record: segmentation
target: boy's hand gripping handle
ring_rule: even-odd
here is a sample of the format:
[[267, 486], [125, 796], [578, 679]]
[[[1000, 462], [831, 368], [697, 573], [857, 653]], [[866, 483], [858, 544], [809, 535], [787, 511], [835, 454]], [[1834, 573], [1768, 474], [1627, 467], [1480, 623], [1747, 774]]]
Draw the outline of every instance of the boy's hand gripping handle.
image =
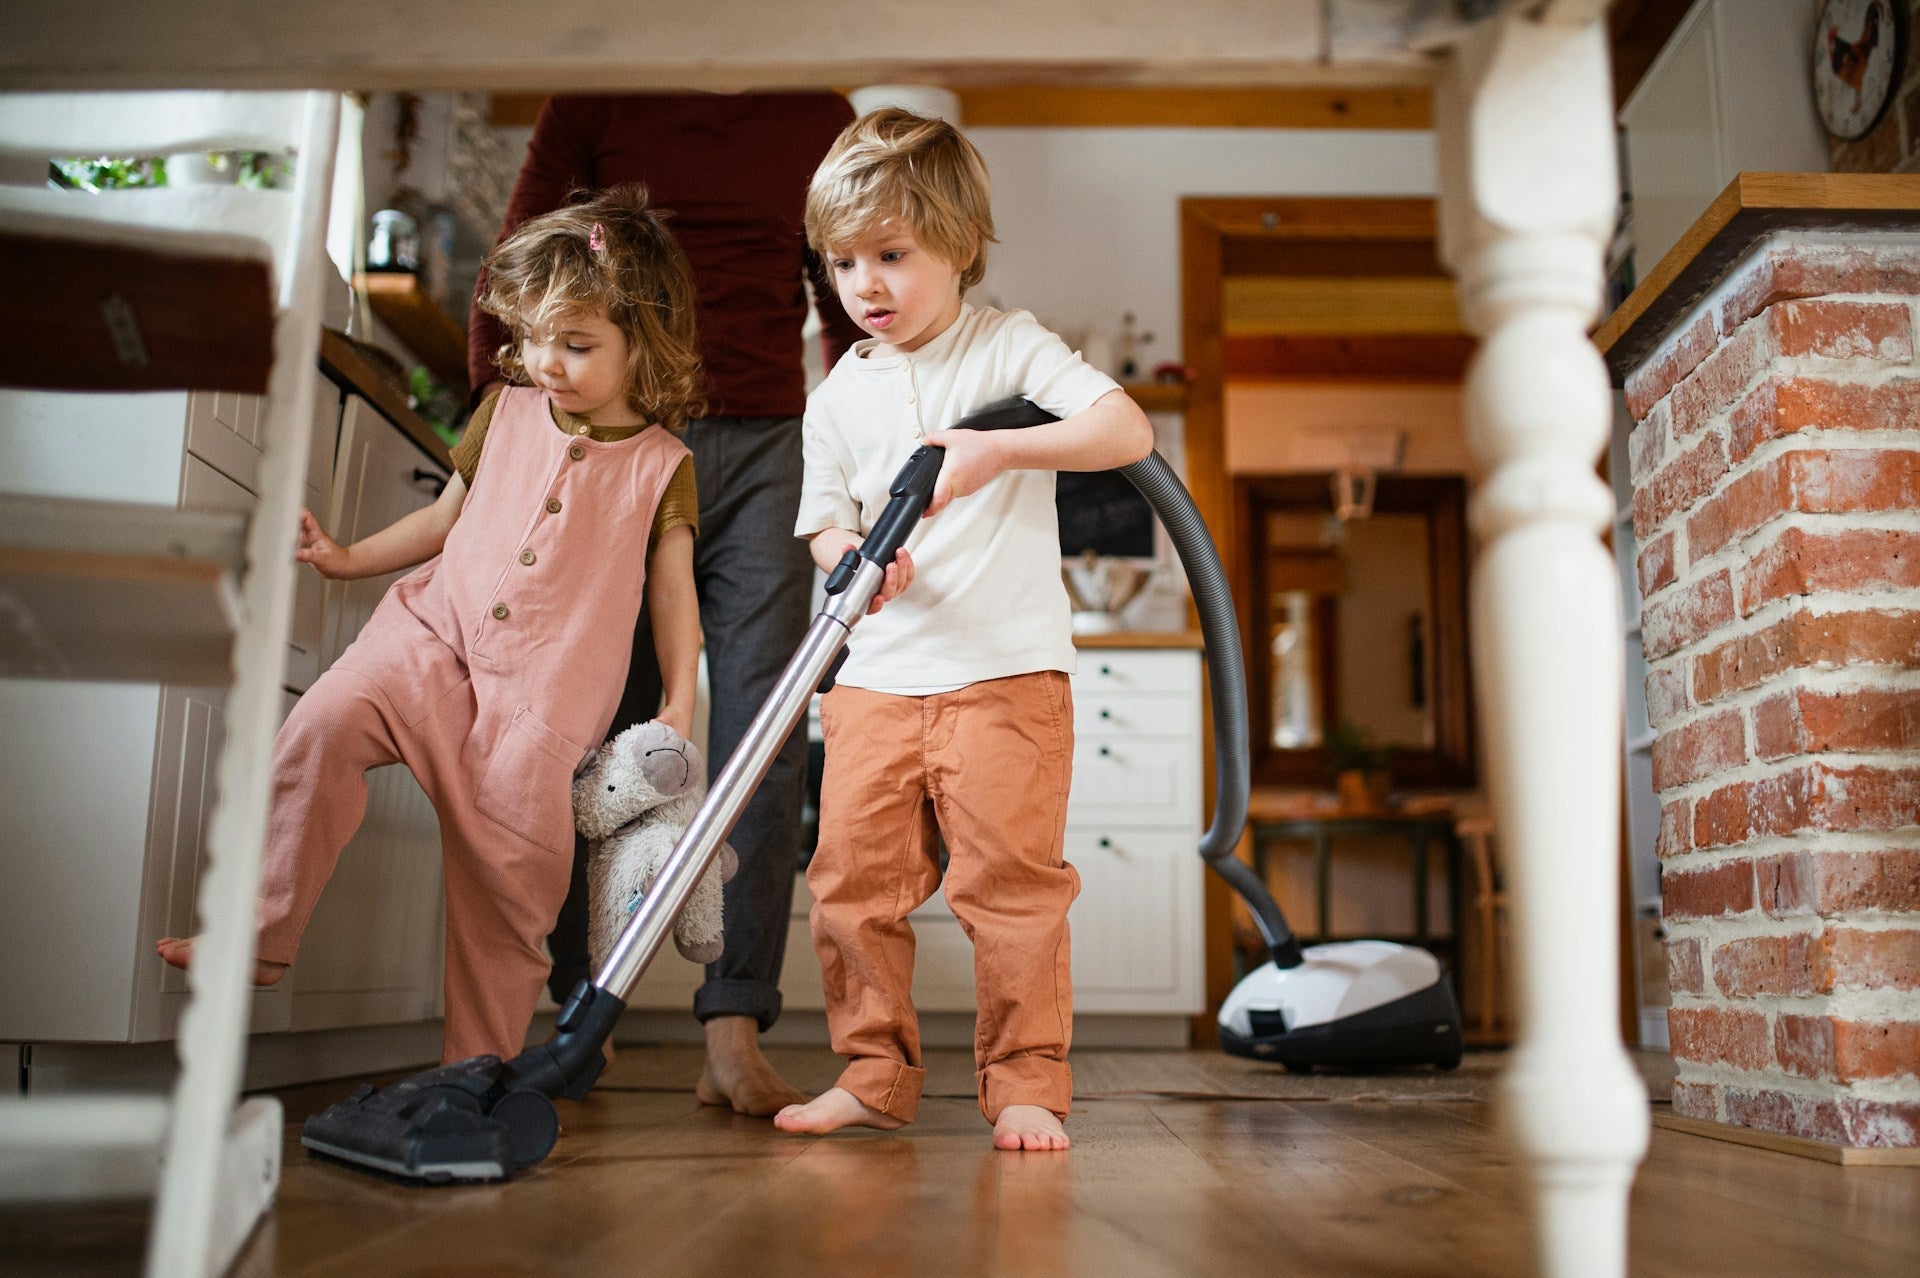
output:
[[[885, 570], [918, 523], [931, 499], [944, 458], [944, 449], [924, 444], [910, 456], [889, 487], [890, 501], [858, 548], [849, 548], [830, 575], [825, 587], [828, 594], [839, 594], [853, 579], [861, 557]], [[1056, 416], [1022, 398], [1009, 398], [989, 405], [953, 423], [949, 429], [988, 430], [1023, 428], [1059, 420]]]

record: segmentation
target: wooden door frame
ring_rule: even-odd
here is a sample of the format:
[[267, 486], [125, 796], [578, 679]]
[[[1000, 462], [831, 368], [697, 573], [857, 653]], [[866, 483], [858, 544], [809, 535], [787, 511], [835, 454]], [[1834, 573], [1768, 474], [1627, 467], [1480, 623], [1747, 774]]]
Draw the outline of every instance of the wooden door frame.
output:
[[[1250, 597], [1232, 481], [1226, 464], [1224, 406], [1226, 359], [1223, 313], [1226, 243], [1232, 237], [1276, 237], [1386, 241], [1433, 240], [1437, 237], [1437, 201], [1431, 197], [1191, 197], [1179, 200], [1182, 355], [1189, 377], [1183, 439], [1187, 486], [1219, 549], [1239, 616], [1247, 617]], [[1231, 891], [1214, 874], [1205, 878], [1203, 922], [1205, 987], [1208, 1009], [1193, 1021], [1194, 1041], [1208, 1045], [1218, 1040], [1212, 1014], [1234, 986]], [[1212, 794], [1213, 772], [1210, 751], [1205, 760], [1206, 794]]]

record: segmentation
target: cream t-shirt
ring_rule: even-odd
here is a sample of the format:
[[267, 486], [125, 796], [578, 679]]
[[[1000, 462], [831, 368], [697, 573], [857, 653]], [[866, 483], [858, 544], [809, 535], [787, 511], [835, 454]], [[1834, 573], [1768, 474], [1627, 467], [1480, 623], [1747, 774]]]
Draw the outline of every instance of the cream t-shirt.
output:
[[[909, 590], [857, 624], [838, 681], [866, 689], [911, 695], [945, 691], [979, 681], [1044, 670], [1074, 671], [1070, 605], [1062, 582], [1053, 471], [1011, 470], [917, 526], [906, 543], [917, 573]], [[1078, 413], [1118, 387], [1114, 380], [1090, 366], [1026, 312], [963, 305], [959, 317], [944, 333], [910, 355], [868, 338], [853, 345], [809, 398], [803, 424], [805, 475], [795, 535], [805, 538], [834, 526], [865, 534], [884, 510], [893, 478], [926, 436], [991, 403], [1018, 394], [1061, 418]]]

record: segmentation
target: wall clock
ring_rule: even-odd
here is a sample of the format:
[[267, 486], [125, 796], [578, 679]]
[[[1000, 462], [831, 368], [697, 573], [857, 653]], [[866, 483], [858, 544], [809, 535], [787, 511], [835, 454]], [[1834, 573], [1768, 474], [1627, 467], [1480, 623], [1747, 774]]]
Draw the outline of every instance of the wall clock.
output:
[[1905, 0], [1824, 0], [1816, 27], [1812, 60], [1813, 87], [1820, 116], [1830, 134], [1841, 141], [1863, 137], [1879, 122], [1897, 88], [1904, 60]]

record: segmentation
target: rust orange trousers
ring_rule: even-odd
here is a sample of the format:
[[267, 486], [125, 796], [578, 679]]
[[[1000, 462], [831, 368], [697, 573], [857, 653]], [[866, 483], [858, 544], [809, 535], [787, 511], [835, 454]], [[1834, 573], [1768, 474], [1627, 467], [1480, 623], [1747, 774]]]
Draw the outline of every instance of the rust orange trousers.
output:
[[837, 1084], [874, 1109], [910, 1121], [917, 1109], [925, 1072], [911, 990], [915, 942], [907, 916], [941, 887], [940, 837], [948, 849], [945, 896], [973, 946], [977, 1010], [975, 1049], [980, 1110], [990, 1122], [1009, 1104], [1034, 1104], [1065, 1118], [1070, 1106], [1071, 995], [1068, 910], [1079, 889], [1078, 874], [1062, 857], [1073, 748], [1072, 694], [1066, 673], [1047, 671], [977, 682], [949, 693], [903, 697], [839, 684], [822, 699], [821, 718], [826, 750], [819, 844], [808, 870], [812, 933], [821, 964], [833, 1050], [849, 1060]]

